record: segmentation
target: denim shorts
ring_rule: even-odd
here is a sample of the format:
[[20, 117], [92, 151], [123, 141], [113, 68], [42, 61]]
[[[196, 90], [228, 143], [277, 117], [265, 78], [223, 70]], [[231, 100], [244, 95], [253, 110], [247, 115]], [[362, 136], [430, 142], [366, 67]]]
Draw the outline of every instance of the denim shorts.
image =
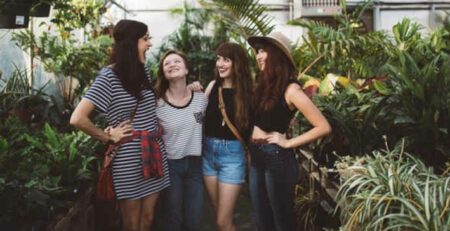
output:
[[203, 176], [217, 176], [220, 182], [232, 184], [242, 184], [245, 180], [246, 156], [245, 151], [241, 144], [238, 140], [227, 140], [210, 137], [206, 137], [203, 147]]

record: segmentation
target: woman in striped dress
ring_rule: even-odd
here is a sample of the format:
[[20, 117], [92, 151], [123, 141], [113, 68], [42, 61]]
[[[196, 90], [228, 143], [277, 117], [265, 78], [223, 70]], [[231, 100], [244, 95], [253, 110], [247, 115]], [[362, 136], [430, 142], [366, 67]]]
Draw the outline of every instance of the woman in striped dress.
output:
[[[119, 202], [124, 230], [149, 230], [153, 219], [154, 208], [160, 191], [170, 185], [166, 154], [164, 144], [158, 133], [158, 124], [155, 105], [155, 95], [151, 85], [151, 79], [144, 65], [145, 57], [145, 51], [152, 46], [147, 26], [142, 23], [131, 20], [121, 20], [114, 28], [113, 34], [115, 42], [114, 49], [110, 61], [110, 65], [102, 69], [91, 87], [74, 111], [71, 118], [70, 123], [89, 135], [106, 143], [116, 143], [125, 138], [134, 135], [129, 141], [120, 145], [119, 151], [113, 163], [113, 180], [116, 196]], [[145, 158], [143, 158], [142, 140], [142, 133], [157, 136], [149, 141], [156, 145], [162, 156], [162, 176], [149, 176], [145, 170]], [[105, 114], [111, 128], [107, 133], [94, 125], [88, 116], [95, 109]], [[131, 123], [129, 119], [134, 115]]]

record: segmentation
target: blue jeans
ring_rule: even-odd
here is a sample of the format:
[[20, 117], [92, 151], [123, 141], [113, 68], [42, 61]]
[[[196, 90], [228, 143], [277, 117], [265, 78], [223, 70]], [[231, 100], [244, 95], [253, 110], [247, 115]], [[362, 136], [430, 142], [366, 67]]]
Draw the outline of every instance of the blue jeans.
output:
[[206, 176], [217, 176], [220, 182], [231, 184], [241, 184], [245, 182], [246, 157], [246, 153], [240, 142], [237, 140], [227, 140], [210, 137], [206, 137], [203, 147], [203, 174]]
[[171, 186], [162, 196], [165, 216], [165, 230], [175, 231], [188, 230], [199, 230], [202, 213], [203, 203], [203, 192], [202, 165], [202, 160], [201, 156], [188, 156], [181, 159], [168, 160]]
[[249, 186], [250, 194], [254, 210], [256, 223], [259, 231], [292, 231], [296, 230], [293, 208], [293, 204], [295, 193], [295, 187], [298, 176], [298, 164], [292, 149], [284, 149], [275, 144], [260, 144], [250, 143], [249, 148], [251, 155], [251, 164], [249, 174]]

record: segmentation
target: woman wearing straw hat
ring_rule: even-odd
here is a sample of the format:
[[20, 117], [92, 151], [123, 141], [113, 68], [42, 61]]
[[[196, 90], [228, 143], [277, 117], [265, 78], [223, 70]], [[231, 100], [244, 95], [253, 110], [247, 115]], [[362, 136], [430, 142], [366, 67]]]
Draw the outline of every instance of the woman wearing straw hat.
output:
[[[249, 44], [257, 51], [256, 59], [260, 70], [255, 91], [254, 104], [255, 111], [254, 126], [249, 146], [251, 154], [250, 179], [250, 193], [255, 213], [256, 222], [259, 230], [295, 230], [295, 225], [293, 213], [293, 203], [295, 186], [298, 176], [298, 165], [292, 149], [310, 142], [329, 133], [331, 129], [326, 119], [303, 91], [300, 85], [295, 78], [295, 64], [290, 53], [290, 40], [278, 31], [263, 37], [253, 36], [248, 39]], [[286, 132], [290, 122], [297, 110], [313, 125], [312, 129], [296, 137], [286, 138]]]

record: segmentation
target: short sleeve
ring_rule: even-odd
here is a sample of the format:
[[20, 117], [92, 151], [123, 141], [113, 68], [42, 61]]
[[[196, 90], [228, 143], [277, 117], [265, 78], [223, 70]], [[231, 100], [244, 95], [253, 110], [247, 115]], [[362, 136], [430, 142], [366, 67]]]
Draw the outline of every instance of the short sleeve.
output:
[[109, 81], [107, 69], [103, 68], [98, 75], [88, 91], [84, 97], [90, 101], [95, 105], [96, 109], [104, 113], [106, 113], [109, 106], [111, 102], [112, 95], [112, 91], [111, 82]]

